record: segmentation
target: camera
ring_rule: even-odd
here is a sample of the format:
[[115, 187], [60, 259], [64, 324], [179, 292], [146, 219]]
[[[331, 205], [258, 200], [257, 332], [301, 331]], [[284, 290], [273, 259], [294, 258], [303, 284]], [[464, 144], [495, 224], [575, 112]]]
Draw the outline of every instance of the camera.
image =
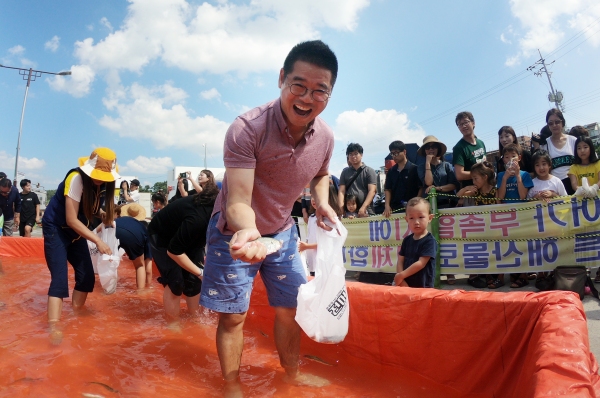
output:
[[187, 173], [185, 172], [181, 173], [180, 174], [180, 178], [183, 179], [187, 179]]

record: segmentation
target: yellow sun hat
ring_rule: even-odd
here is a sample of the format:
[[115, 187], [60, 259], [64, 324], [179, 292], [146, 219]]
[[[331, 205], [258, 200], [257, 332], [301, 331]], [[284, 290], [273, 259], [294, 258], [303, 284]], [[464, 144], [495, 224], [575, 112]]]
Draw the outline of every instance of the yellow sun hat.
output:
[[118, 171], [117, 160], [115, 152], [108, 148], [102, 147], [94, 150], [89, 157], [83, 157], [79, 158], [79, 167], [84, 173], [93, 179], [106, 182], [112, 182], [120, 178]]
[[146, 212], [145, 208], [137, 203], [131, 203], [125, 205], [121, 207], [121, 216], [125, 216], [132, 217], [140, 221], [144, 221], [146, 218]]

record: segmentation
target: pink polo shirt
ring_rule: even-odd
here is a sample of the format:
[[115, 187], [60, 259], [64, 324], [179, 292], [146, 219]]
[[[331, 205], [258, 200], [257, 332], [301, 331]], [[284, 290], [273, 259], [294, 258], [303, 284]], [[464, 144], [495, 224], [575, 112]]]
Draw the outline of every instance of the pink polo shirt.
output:
[[[224, 146], [224, 163], [226, 168], [236, 168], [255, 169], [254, 183], [251, 206], [256, 214], [256, 225], [261, 235], [270, 235], [289, 229], [293, 224], [290, 214], [294, 203], [303, 189], [314, 177], [328, 175], [328, 168], [334, 145], [333, 131], [323, 120], [317, 117], [309, 128], [301, 142], [295, 148], [293, 138], [289, 133], [281, 110], [280, 98], [260, 107], [255, 108], [237, 118], [227, 131]], [[225, 174], [221, 191], [216, 200], [213, 213], [221, 212], [217, 227], [224, 234], [234, 234], [227, 227], [226, 212], [228, 187], [227, 174]]]

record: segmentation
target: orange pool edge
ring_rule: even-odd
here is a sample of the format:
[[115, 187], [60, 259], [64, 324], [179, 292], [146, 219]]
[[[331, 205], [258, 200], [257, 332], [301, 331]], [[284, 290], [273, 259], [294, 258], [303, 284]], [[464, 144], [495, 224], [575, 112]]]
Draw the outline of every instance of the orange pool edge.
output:
[[[341, 350], [355, 357], [408, 370], [465, 395], [490, 396], [600, 396], [600, 379], [596, 360], [590, 351], [585, 314], [577, 294], [565, 292], [532, 293], [528, 292], [506, 293], [451, 291], [442, 291], [431, 289], [409, 289], [370, 285], [349, 282], [350, 320], [349, 333], [343, 343], [336, 345], [316, 344], [303, 335], [303, 348], [312, 347], [325, 359], [332, 358]], [[0, 243], [0, 257], [22, 257], [43, 258], [43, 238], [30, 239], [3, 237]], [[250, 311], [257, 315], [252, 322], [270, 331], [273, 320], [273, 310], [268, 306], [264, 287], [258, 277], [253, 293]]]

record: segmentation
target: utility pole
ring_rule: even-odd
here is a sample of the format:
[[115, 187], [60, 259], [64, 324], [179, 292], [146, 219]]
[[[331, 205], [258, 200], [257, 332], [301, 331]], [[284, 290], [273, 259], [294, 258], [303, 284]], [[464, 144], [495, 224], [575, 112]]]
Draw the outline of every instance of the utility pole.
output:
[[[564, 108], [562, 104], [563, 96], [562, 92], [554, 90], [551, 79], [551, 73], [548, 72], [547, 67], [545, 60], [542, 56], [541, 52], [538, 48], [538, 52], [541, 58], [534, 64], [526, 69], [531, 71], [536, 69], [537, 65], [541, 65], [540, 69], [533, 73], [537, 76], [541, 76], [544, 72], [548, 79], [551, 91], [548, 95], [548, 100], [555, 103], [556, 108], [564, 112]], [[555, 62], [553, 60], [551, 64]]]
[[27, 81], [24, 99], [22, 109], [19, 127], [18, 140], [17, 144], [16, 153], [14, 175], [14, 179], [15, 185], [17, 184], [18, 174], [18, 166], [20, 150], [20, 143], [21, 139], [24, 115], [30, 83], [40, 77], [44, 74], [56, 75], [61, 76], [67, 76], [71, 75], [71, 71], [65, 71], [56, 73], [38, 70], [34, 70], [31, 68], [27, 69], [7, 66], [0, 64], [0, 67], [10, 69], [18, 70], [23, 79]]

